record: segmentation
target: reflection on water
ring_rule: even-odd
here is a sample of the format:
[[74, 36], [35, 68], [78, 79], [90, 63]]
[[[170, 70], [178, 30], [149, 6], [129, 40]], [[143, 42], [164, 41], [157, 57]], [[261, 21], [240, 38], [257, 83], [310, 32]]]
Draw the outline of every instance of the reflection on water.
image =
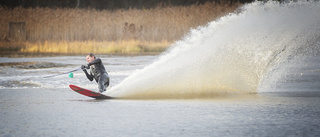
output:
[[33, 69], [46, 68], [61, 67], [68, 66], [65, 64], [54, 63], [46, 62], [9, 62], [7, 63], [0, 63], [0, 66], [9, 67], [15, 68], [26, 69]]

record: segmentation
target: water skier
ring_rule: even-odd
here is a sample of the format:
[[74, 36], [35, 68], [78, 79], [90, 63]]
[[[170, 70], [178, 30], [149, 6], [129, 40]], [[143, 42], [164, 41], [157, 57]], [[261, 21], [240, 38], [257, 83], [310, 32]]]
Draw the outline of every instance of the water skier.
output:
[[[99, 92], [101, 93], [105, 91], [109, 85], [109, 83], [110, 79], [108, 74], [100, 58], [96, 58], [94, 54], [93, 53], [89, 53], [86, 57], [86, 59], [88, 63], [87, 65], [82, 65], [81, 68], [84, 72], [89, 80], [92, 81], [93, 81], [93, 77], [98, 84]], [[86, 69], [90, 69], [90, 74], [88, 73]]]

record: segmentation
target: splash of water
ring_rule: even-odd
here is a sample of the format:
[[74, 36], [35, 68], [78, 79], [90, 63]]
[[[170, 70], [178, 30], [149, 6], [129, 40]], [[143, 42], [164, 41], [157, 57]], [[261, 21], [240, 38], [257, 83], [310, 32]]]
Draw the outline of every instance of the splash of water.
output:
[[242, 94], [255, 93], [261, 81], [268, 72], [268, 71], [281, 62], [286, 61], [294, 52], [301, 48], [310, 46], [312, 42], [316, 42], [320, 36], [320, 2], [293, 2], [281, 4], [276, 2], [255, 2], [246, 5], [239, 9], [238, 13], [233, 13], [219, 19], [219, 20], [211, 22], [206, 26], [191, 30], [190, 33], [181, 40], [176, 42], [167, 52], [162, 55], [152, 64], [134, 73], [128, 77], [118, 85], [111, 89], [107, 94], [114, 96], [132, 98], [174, 98], [207, 97], [218, 96], [228, 94]]

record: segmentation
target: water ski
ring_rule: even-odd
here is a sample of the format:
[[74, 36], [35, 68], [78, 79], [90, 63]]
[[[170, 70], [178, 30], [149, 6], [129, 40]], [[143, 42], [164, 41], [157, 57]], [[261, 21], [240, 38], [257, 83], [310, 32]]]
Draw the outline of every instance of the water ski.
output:
[[86, 89], [73, 85], [69, 85], [70, 88], [74, 91], [80, 94], [90, 97], [97, 99], [112, 99], [112, 97], [108, 96], [105, 95], [100, 93], [96, 92]]

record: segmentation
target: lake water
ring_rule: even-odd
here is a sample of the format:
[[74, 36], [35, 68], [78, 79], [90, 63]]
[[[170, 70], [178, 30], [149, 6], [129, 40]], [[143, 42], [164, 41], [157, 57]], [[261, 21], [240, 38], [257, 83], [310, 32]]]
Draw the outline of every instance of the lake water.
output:
[[[68, 84], [76, 84], [93, 90], [97, 90], [96, 82], [89, 82], [81, 71], [74, 72], [74, 78], [69, 78], [67, 74], [49, 78], [41, 78], [44, 76], [61, 73], [78, 68], [81, 64], [85, 64], [85, 58], [81, 56], [63, 56], [58, 57], [16, 58], [0, 58], [1, 62], [38, 62], [40, 68], [32, 69], [26, 69], [31, 66], [27, 63], [23, 65], [0, 67], [1, 77], [0, 102], [0, 136], [319, 136], [320, 130], [320, 93], [315, 91], [283, 92], [264, 92], [255, 94], [233, 95], [225, 97], [189, 99], [133, 99], [97, 100], [80, 95], [68, 88]], [[109, 72], [113, 86], [138, 69], [142, 68], [155, 60], [156, 56], [100, 56]], [[41, 68], [41, 64], [56, 63], [64, 67], [55, 67]], [[313, 78], [320, 79], [319, 72]]]
[[[20, 58], [0, 57], [0, 136], [129, 136], [247, 136], [320, 136], [320, 13], [320, 2], [300, 1], [280, 4], [276, 2], [256, 2], [245, 5], [236, 13], [228, 15], [201, 27], [193, 29], [182, 39], [176, 42], [165, 52], [160, 55], [148, 56], [126, 56], [96, 55], [103, 61], [111, 79], [111, 85], [104, 94], [118, 98], [110, 100], [96, 100], [79, 94], [71, 90], [67, 85], [72, 84], [95, 91], [99, 90], [97, 84], [89, 81], [81, 70], [73, 73], [74, 77], [69, 79], [67, 72], [78, 69], [81, 65], [86, 64], [85, 56], [30, 57]], [[57, 76], [45, 78], [53, 75]]]

